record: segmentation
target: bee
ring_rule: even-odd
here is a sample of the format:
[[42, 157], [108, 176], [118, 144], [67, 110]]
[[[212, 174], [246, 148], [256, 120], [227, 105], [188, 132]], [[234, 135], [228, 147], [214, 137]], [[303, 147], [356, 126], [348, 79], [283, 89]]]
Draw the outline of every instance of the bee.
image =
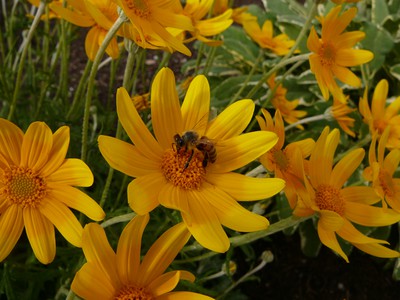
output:
[[212, 141], [205, 136], [199, 137], [198, 132], [190, 130], [185, 132], [181, 135], [177, 134], [174, 137], [175, 145], [178, 153], [183, 147], [186, 151], [191, 151], [190, 155], [184, 166], [184, 171], [188, 167], [193, 157], [195, 150], [196, 149], [203, 153], [204, 159], [203, 157], [202, 166], [205, 168], [209, 162], [214, 163], [217, 155], [215, 145]]

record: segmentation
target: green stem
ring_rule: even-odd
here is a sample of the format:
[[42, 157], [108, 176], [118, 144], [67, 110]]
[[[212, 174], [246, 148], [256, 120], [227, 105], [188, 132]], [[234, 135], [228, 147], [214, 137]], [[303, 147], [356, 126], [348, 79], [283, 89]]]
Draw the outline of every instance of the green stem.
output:
[[172, 54], [170, 52], [164, 51], [163, 53], [163, 57], [160, 63], [159, 64], [157, 69], [155, 73], [156, 74], [164, 67], [168, 66], [168, 64]]
[[68, 120], [72, 120], [71, 119], [76, 110], [77, 106], [81, 103], [82, 93], [86, 84], [88, 77], [90, 71], [92, 66], [92, 61], [88, 60], [85, 67], [84, 71], [80, 79], [79, 83], [75, 92], [73, 100], [69, 110], [66, 116], [67, 121]]
[[204, 49], [204, 45], [205, 47], [204, 43], [200, 43], [199, 49], [198, 49], [196, 62], [194, 74], [193, 76], [197, 75], [199, 72], [202, 56]]
[[18, 67], [17, 76], [15, 83], [14, 91], [9, 113], [7, 119], [11, 120], [14, 114], [16, 107], [19, 90], [21, 85], [22, 73], [26, 56], [27, 55], [30, 43], [33, 37], [33, 35], [40, 21], [40, 18], [44, 11], [45, 6], [45, 2], [40, 2], [39, 6], [32, 24], [29, 30], [27, 38], [23, 42], [23, 48]]
[[306, 118], [302, 119], [285, 127], [285, 131], [286, 131], [299, 125], [309, 123], [318, 121], [327, 119], [327, 115], [326, 114], [322, 114], [320, 115], [313, 116]]
[[88, 132], [90, 112], [91, 102], [93, 95], [96, 74], [97, 74], [98, 67], [105, 52], [105, 51], [111, 40], [114, 37], [118, 30], [126, 20], [125, 15], [121, 14], [106, 35], [95, 57], [88, 80], [87, 92], [86, 94], [84, 114], [83, 118], [82, 133], [81, 160], [86, 161], [87, 156], [88, 136]]
[[[218, 47], [214, 46], [212, 47], [211, 48], [209, 54], [207, 58], [203, 72], [204, 75], [207, 76], [214, 61], [214, 60], [216, 53]], [[219, 35], [214, 38], [218, 39]]]
[[259, 54], [250, 71], [248, 75], [243, 83], [240, 88], [232, 98], [232, 100], [228, 103], [231, 104], [237, 100], [243, 91], [247, 86], [248, 83], [255, 72], [256, 71], [261, 60], [264, 56], [264, 51], [261, 49], [260, 48]]

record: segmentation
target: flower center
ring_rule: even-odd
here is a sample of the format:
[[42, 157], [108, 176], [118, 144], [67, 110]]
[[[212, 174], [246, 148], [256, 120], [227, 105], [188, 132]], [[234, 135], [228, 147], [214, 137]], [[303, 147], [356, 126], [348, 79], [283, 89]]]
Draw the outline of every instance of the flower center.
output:
[[195, 149], [193, 155], [191, 151], [186, 151], [182, 149], [178, 152], [172, 149], [168, 149], [164, 154], [161, 167], [163, 173], [166, 179], [174, 185], [187, 190], [195, 189], [199, 189], [203, 180], [205, 173], [205, 169], [203, 166], [203, 154]]
[[333, 211], [337, 213], [343, 217], [345, 210], [345, 201], [342, 194], [340, 190], [330, 185], [326, 185], [322, 184], [317, 189], [315, 195], [315, 202], [319, 209], [324, 210], [328, 210]]
[[129, 286], [124, 286], [123, 288], [119, 290], [118, 294], [114, 297], [114, 300], [151, 300], [153, 299], [152, 295], [148, 292], [147, 292], [145, 288], [141, 287]]
[[334, 47], [329, 43], [323, 43], [320, 48], [319, 53], [318, 53], [320, 57], [321, 63], [323, 66], [327, 66], [329, 67], [335, 64], [336, 51]]
[[395, 190], [394, 184], [392, 179], [390, 175], [389, 175], [387, 171], [381, 169], [378, 176], [380, 185], [383, 191], [385, 196], [390, 196], [388, 197], [394, 196]]
[[381, 119], [382, 120], [374, 120], [374, 126], [380, 135], [382, 134], [387, 126], [387, 122], [386, 121]]
[[147, 0], [124, 0], [124, 1], [129, 9], [133, 11], [133, 13], [139, 17], [143, 18], [147, 18], [150, 16], [150, 12]]
[[4, 171], [3, 180], [4, 187], [1, 193], [3, 195], [10, 201], [15, 204], [22, 206], [24, 208], [28, 206], [37, 207], [40, 203], [40, 202], [46, 194], [46, 184], [45, 180], [41, 177], [35, 174], [32, 170], [28, 168], [18, 167], [12, 167]]
[[280, 149], [272, 152], [273, 157], [276, 164], [282, 172], [283, 171], [287, 171], [290, 167], [290, 162], [284, 151], [283, 151]]

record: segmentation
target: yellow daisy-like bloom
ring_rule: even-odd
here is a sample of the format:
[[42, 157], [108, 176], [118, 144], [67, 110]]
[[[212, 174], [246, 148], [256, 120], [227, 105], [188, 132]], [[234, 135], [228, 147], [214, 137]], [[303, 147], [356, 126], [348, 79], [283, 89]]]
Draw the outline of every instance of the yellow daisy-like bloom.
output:
[[112, 137], [100, 136], [98, 140], [101, 154], [113, 168], [136, 178], [128, 185], [128, 201], [131, 208], [140, 215], [148, 213], [160, 204], [166, 207], [179, 210], [186, 225], [197, 241], [203, 246], [216, 252], [225, 252], [230, 247], [228, 238], [220, 224], [237, 231], [250, 232], [267, 228], [269, 224], [268, 220], [247, 210], [238, 204], [236, 200], [249, 201], [268, 198], [282, 190], [285, 182], [281, 179], [251, 178], [231, 171], [242, 167], [256, 159], [274, 146], [278, 139], [275, 133], [262, 131], [241, 134], [251, 120], [255, 104], [250, 100], [241, 100], [228, 107], [214, 120], [208, 122], [210, 99], [209, 81], [202, 75], [196, 76], [191, 82], [181, 108], [177, 93], [174, 75], [170, 69], [164, 67], [156, 76], [152, 85], [151, 96], [152, 121], [155, 139], [139, 116], [126, 90], [120, 87], [117, 92], [117, 112], [121, 123], [135, 146]]
[[92, 198], [72, 186], [86, 187], [93, 184], [93, 176], [87, 165], [79, 159], [65, 159], [69, 144], [69, 128], [65, 126], [61, 127], [53, 134], [48, 126], [42, 122], [35, 122], [30, 125], [25, 134], [14, 124], [4, 119], [0, 119], [0, 261], [4, 260], [15, 246], [24, 228], [35, 255], [41, 263], [47, 264], [53, 261], [56, 251], [54, 225], [73, 246], [81, 247], [82, 226], [68, 207], [73, 208], [83, 213], [93, 220], [100, 221], [106, 216], [100, 206]]
[[249, 19], [243, 23], [243, 27], [246, 32], [261, 48], [270, 50], [276, 54], [282, 56], [288, 53], [292, 46], [294, 45], [295, 41], [290, 39], [286, 34], [280, 34], [274, 37], [273, 34], [273, 25], [270, 20], [266, 20], [261, 29], [257, 20]]
[[[64, 7], [62, 2], [52, 2], [49, 7], [61, 17], [71, 23], [81, 27], [92, 27], [86, 35], [85, 44], [85, 50], [88, 57], [91, 61], [93, 61], [108, 31], [112, 26], [118, 17], [117, 9], [117, 5], [111, 0], [98, 1], [92, 0], [68, 0], [68, 6]], [[107, 54], [114, 59], [119, 58], [119, 50], [117, 40], [117, 38], [113, 38], [106, 49]]]
[[211, 46], [218, 46], [223, 42], [212, 40], [207, 38], [207, 36], [213, 36], [218, 34], [222, 32], [228, 28], [232, 24], [233, 20], [231, 18], [232, 13], [232, 9], [227, 9], [221, 14], [215, 17], [203, 20], [212, 8], [214, 0], [187, 0], [184, 9], [184, 14], [190, 17], [192, 20], [194, 28], [194, 31], [191, 31], [193, 38], [201, 41]]
[[396, 148], [400, 148], [400, 117], [399, 113], [400, 109], [400, 97], [398, 97], [386, 107], [386, 103], [388, 92], [388, 82], [383, 78], [377, 85], [374, 91], [370, 108], [368, 101], [368, 91], [366, 89], [362, 98], [359, 103], [359, 110], [363, 117], [363, 121], [368, 124], [371, 136], [375, 136], [377, 134], [379, 138], [386, 128], [390, 126], [389, 135], [385, 146], [390, 149]]
[[292, 209], [296, 206], [297, 200], [297, 194], [296, 190], [303, 184], [303, 175], [302, 171], [305, 158], [310, 155], [315, 143], [311, 138], [291, 143], [284, 148], [285, 136], [284, 124], [279, 110], [276, 111], [275, 116], [275, 123], [267, 110], [262, 109], [264, 120], [261, 116], [256, 116], [258, 122], [261, 129], [262, 130], [275, 132], [278, 136], [279, 140], [275, 146], [265, 154], [260, 157], [260, 161], [268, 171], [274, 172], [275, 177], [284, 179], [286, 183], [284, 190], [285, 194]]
[[336, 78], [342, 82], [355, 87], [361, 87], [361, 80], [348, 68], [369, 62], [374, 58], [372, 51], [365, 50], [353, 49], [354, 45], [365, 37], [365, 33], [361, 31], [354, 31], [342, 33], [356, 15], [357, 9], [353, 7], [344, 12], [339, 16], [342, 6], [337, 6], [330, 11], [326, 17], [319, 18], [322, 26], [320, 39], [314, 27], [312, 27], [307, 42], [308, 49], [313, 52], [309, 58], [311, 70], [315, 75], [320, 89], [324, 98], [329, 100], [329, 93], [344, 102], [345, 100], [341, 90], [335, 79]]
[[346, 103], [344, 103], [339, 100], [335, 98], [334, 97], [333, 105], [329, 108], [328, 112], [338, 123], [344, 132], [353, 137], [355, 137], [355, 133], [350, 129], [350, 127], [354, 127], [355, 119], [352, 118], [347, 115], [357, 110], [354, 108], [350, 108], [347, 104], [347, 100], [346, 98]]
[[[133, 25], [140, 36], [141, 41], [148, 41], [148, 36], [163, 41], [170, 51], [175, 50], [189, 56], [192, 55], [190, 51], [183, 43], [183, 42], [171, 34], [166, 28], [170, 27], [183, 30], [193, 31], [193, 26], [190, 18], [189, 18], [183, 14], [183, 10], [179, 0], [114, 0], [122, 9]], [[149, 44], [153, 43], [150, 39]]]
[[86, 225], [83, 233], [82, 246], [87, 261], [76, 274], [71, 285], [72, 290], [79, 296], [88, 300], [125, 300], [129, 299], [152, 300], [178, 300], [182, 299], [195, 300], [211, 300], [212, 298], [197, 293], [181, 291], [171, 292], [181, 279], [194, 281], [194, 275], [186, 271], [171, 271], [164, 273], [167, 268], [191, 236], [182, 222], [171, 228], [158, 238], [140, 262], [142, 234], [150, 218], [147, 214], [143, 216], [137, 216], [128, 223], [121, 234], [118, 244], [116, 254], [109, 244], [104, 230], [99, 224], [91, 223]]
[[[267, 83], [271, 90], [275, 89], [274, 95], [271, 100], [271, 104], [273, 105], [275, 109], [280, 111], [280, 113], [284, 119], [288, 124], [292, 124], [298, 122], [300, 118], [302, 118], [307, 115], [306, 111], [299, 110], [295, 110], [299, 103], [299, 100], [293, 100], [291, 101], [286, 98], [287, 90], [280, 84], [277, 86], [275, 83], [275, 73], [268, 78]], [[301, 130], [304, 127], [300, 125], [298, 126]]]
[[382, 200], [384, 200], [383, 204], [386, 205], [386, 203], [395, 210], [400, 213], [400, 179], [396, 178], [392, 178], [400, 162], [400, 149], [392, 149], [385, 158], [385, 150], [388, 137], [390, 131], [390, 127], [387, 127], [379, 140], [378, 148], [376, 152], [377, 135], [374, 136], [369, 149], [369, 166], [364, 170], [363, 174], [367, 181], [371, 181], [373, 187]]
[[149, 102], [150, 93], [147, 93], [139, 95], [134, 95], [132, 98], [133, 103], [137, 111], [140, 111], [145, 110], [150, 108], [150, 100]]
[[372, 187], [364, 186], [343, 186], [363, 160], [365, 152], [360, 148], [352, 151], [346, 155], [333, 167], [334, 153], [338, 145], [340, 136], [339, 129], [334, 129], [330, 134], [328, 127], [323, 130], [309, 158], [308, 175], [304, 179], [306, 189], [299, 189], [298, 192], [305, 207], [296, 207], [295, 214], [300, 215], [311, 215], [317, 213], [319, 217], [317, 228], [319, 237], [322, 243], [333, 250], [348, 262], [348, 257], [343, 251], [337, 239], [336, 234], [361, 250], [374, 256], [387, 258], [400, 256], [399, 252], [389, 249], [381, 245], [387, 241], [371, 238], [363, 234], [354, 226], [352, 222], [365, 226], [386, 226], [398, 222], [400, 218], [400, 214], [390, 209], [373, 206], [379, 199]]

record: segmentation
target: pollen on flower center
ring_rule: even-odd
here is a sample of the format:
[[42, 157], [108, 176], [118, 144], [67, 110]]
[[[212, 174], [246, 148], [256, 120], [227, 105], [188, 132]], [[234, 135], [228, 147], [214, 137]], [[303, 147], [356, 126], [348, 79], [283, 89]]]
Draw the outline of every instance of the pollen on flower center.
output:
[[315, 202], [319, 209], [324, 210], [328, 210], [336, 212], [340, 215], [344, 215], [345, 209], [345, 201], [343, 196], [340, 190], [330, 185], [320, 185], [317, 189], [315, 195]]
[[279, 168], [280, 170], [284, 171], [288, 170], [290, 166], [290, 162], [284, 151], [283, 151], [279, 149], [272, 152], [273, 157], [276, 164]]
[[141, 287], [129, 286], [124, 286], [124, 287], [120, 289], [118, 293], [114, 298], [114, 300], [152, 300], [153, 296], [148, 292], [147, 292], [145, 288]]
[[195, 189], [199, 189], [203, 180], [205, 173], [205, 169], [203, 166], [203, 156], [201, 152], [195, 150], [192, 158], [190, 160], [191, 151], [186, 151], [182, 149], [178, 152], [172, 149], [168, 149], [164, 154], [162, 161], [161, 169], [166, 179], [174, 185], [187, 190]]
[[336, 51], [334, 47], [329, 43], [323, 43], [320, 48], [319, 53], [318, 52], [321, 62], [321, 64], [324, 66], [333, 66], [335, 63]]
[[44, 179], [36, 174], [29, 168], [17, 167], [13, 167], [4, 171], [3, 181], [4, 187], [1, 193], [3, 195], [9, 200], [13, 203], [22, 206], [23, 208], [29, 206], [33, 207], [37, 207], [40, 203], [43, 198], [46, 194], [46, 183]]
[[150, 12], [147, 0], [124, 0], [124, 1], [129, 9], [133, 11], [133, 13], [139, 17], [144, 18], [146, 18], [150, 16]]

